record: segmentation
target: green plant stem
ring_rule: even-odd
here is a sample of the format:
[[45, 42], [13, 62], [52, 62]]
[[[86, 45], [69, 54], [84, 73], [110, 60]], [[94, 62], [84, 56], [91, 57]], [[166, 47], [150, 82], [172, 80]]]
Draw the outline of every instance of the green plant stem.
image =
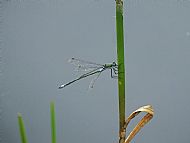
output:
[[55, 113], [55, 106], [53, 100], [50, 104], [50, 109], [51, 123], [51, 129], [52, 139], [52, 143], [56, 143], [56, 126]]
[[27, 139], [25, 128], [23, 119], [22, 118], [21, 112], [20, 114], [19, 112], [17, 116], [18, 118], [18, 122], [20, 133], [22, 143], [27, 143], [28, 142]]
[[120, 132], [121, 132], [124, 126], [125, 122], [125, 72], [124, 55], [124, 36], [123, 19], [123, 1], [121, 0], [116, 0], [116, 22], [117, 40], [117, 60], [119, 68], [118, 69], [118, 83], [119, 101], [119, 122]]

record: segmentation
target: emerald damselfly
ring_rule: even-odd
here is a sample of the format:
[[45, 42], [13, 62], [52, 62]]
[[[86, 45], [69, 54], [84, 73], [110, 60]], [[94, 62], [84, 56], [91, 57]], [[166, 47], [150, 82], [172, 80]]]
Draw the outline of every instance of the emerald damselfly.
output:
[[91, 82], [89, 86], [89, 88], [93, 88], [93, 86], [95, 82], [98, 78], [102, 72], [109, 69], [111, 72], [111, 78], [113, 78], [117, 77], [118, 71], [118, 66], [115, 62], [107, 64], [99, 64], [95, 63], [82, 60], [74, 58], [71, 58], [69, 61], [70, 63], [75, 65], [80, 71], [80, 69], [86, 72], [77, 78], [71, 81], [66, 83], [59, 86], [59, 89], [61, 89], [73, 83], [89, 76], [96, 75], [94, 79]]

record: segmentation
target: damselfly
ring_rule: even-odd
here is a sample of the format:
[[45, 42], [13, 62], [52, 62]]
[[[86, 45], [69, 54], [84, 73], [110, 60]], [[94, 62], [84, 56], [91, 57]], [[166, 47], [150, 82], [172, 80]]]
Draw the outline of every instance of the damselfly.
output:
[[60, 89], [61, 89], [77, 81], [92, 75], [96, 75], [96, 76], [91, 82], [89, 86], [89, 88], [93, 88], [93, 86], [95, 82], [98, 78], [102, 72], [108, 69], [111, 71], [111, 77], [113, 78], [117, 77], [118, 71], [118, 66], [115, 62], [108, 64], [99, 64], [95, 63], [82, 60], [74, 58], [71, 58], [69, 61], [70, 63], [75, 65], [76, 67], [77, 65], [77, 68], [85, 71], [86, 72], [77, 78], [65, 84], [60, 85], [59, 88]]

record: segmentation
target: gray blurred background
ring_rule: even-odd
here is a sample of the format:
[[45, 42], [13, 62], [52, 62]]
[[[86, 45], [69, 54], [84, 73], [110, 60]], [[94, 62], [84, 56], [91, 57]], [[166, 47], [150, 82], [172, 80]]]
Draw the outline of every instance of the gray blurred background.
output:
[[[56, 105], [57, 129], [57, 135], [58, 143], [75, 143], [73, 142], [85, 143], [89, 142], [94, 143], [117, 143], [118, 139], [118, 109], [117, 80], [111, 79], [109, 71], [104, 72], [96, 82], [93, 90], [88, 90], [88, 86], [92, 78], [90, 77], [61, 90], [57, 89], [59, 85], [71, 80], [79, 75], [67, 61], [69, 58], [74, 57], [98, 63], [104, 63], [116, 61], [115, 5], [115, 0], [1, 0], [1, 54], [0, 119], [0, 143], [20, 143], [20, 138], [17, 121], [17, 113], [21, 112], [25, 122], [29, 143], [51, 143], [50, 120], [49, 107], [50, 101], [54, 100]], [[190, 114], [189, 116], [190, 107], [190, 0], [126, 0], [124, 4], [125, 40], [126, 88], [127, 93], [126, 102], [126, 116], [142, 105], [151, 104], [155, 110], [155, 115], [151, 122], [142, 129], [132, 142], [139, 143], [186, 143], [190, 142]], [[128, 132], [140, 118], [136, 118], [129, 127]]]

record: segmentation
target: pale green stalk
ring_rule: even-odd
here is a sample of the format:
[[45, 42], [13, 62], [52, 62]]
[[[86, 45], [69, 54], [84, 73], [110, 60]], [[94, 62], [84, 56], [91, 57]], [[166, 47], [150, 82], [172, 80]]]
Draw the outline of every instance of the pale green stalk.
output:
[[20, 133], [20, 135], [22, 143], [27, 143], [28, 142], [27, 139], [25, 128], [23, 119], [22, 118], [21, 112], [20, 114], [19, 112], [17, 118], [18, 116], [18, 122]]
[[[121, 133], [125, 123], [125, 72], [124, 55], [124, 37], [123, 20], [123, 0], [116, 0], [116, 22], [117, 40], [117, 60], [119, 68], [118, 69], [118, 83], [119, 101], [119, 132]], [[124, 142], [125, 136], [121, 139], [120, 137], [120, 143]]]
[[51, 123], [51, 131], [52, 139], [52, 143], [56, 143], [56, 125], [55, 112], [55, 106], [53, 100], [50, 104], [50, 109]]

